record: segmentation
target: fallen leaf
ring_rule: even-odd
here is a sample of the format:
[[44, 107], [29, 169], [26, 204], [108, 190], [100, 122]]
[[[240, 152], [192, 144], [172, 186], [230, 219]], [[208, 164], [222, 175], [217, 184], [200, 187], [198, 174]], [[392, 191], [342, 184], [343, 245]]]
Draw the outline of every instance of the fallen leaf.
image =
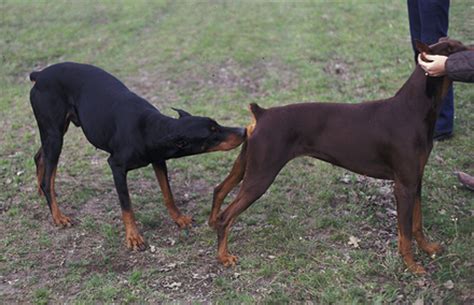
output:
[[443, 285], [445, 288], [449, 289], [453, 289], [454, 287], [454, 282], [453, 284], [452, 280], [450, 280], [446, 281]]
[[178, 265], [175, 263], [170, 263], [159, 269], [160, 272], [167, 272], [175, 268]]
[[445, 160], [441, 157], [439, 155], [435, 155], [435, 157], [434, 157], [436, 161], [437, 161], [442, 164], [446, 163], [445, 162]]
[[182, 285], [182, 283], [180, 282], [174, 282], [170, 283], [167, 283], [163, 285], [163, 287], [171, 289], [177, 289], [181, 287]]
[[350, 181], [350, 177], [349, 175], [345, 175], [339, 180], [342, 182], [347, 184], [350, 183], [351, 179]]
[[353, 246], [355, 248], [359, 248], [359, 245], [360, 239], [356, 237], [352, 236], [351, 237], [350, 235], [348, 244]]
[[423, 298], [419, 298], [412, 304], [415, 305], [424, 305], [424, 301]]
[[388, 214], [390, 215], [397, 216], [397, 211], [393, 209], [389, 208], [386, 209]]
[[168, 243], [172, 246], [175, 245], [176, 241], [174, 239], [170, 238], [167, 239]]

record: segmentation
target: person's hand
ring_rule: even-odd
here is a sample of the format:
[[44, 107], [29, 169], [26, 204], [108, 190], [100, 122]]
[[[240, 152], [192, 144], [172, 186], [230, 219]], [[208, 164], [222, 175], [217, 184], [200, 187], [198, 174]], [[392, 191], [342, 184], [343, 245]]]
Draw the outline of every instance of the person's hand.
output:
[[[448, 57], [447, 56], [437, 55], [430, 55], [423, 52], [423, 53], [418, 55], [418, 63], [421, 67], [426, 73], [426, 75], [435, 76], [441, 76], [446, 74], [445, 68], [445, 64]], [[422, 55], [428, 60], [432, 61], [431, 62], [427, 62], [422, 59]]]

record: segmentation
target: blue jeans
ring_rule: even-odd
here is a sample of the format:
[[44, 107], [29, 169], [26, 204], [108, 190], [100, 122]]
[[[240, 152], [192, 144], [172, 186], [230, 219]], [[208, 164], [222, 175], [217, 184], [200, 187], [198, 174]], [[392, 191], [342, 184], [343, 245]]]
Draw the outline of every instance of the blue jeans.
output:
[[[419, 53], [415, 47], [415, 39], [419, 40], [427, 44], [432, 44], [437, 42], [439, 38], [447, 36], [449, 24], [449, 12], [450, 0], [407, 0], [408, 11], [410, 30], [412, 45], [415, 55], [415, 62]], [[435, 135], [452, 133], [453, 129], [454, 112], [453, 89], [451, 85], [441, 107], [441, 111], [436, 122]]]

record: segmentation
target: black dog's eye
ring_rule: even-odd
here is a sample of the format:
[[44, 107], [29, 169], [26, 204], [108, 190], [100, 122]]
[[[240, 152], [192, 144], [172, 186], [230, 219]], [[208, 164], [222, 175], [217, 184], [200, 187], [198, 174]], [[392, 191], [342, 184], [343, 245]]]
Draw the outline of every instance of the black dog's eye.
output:
[[185, 140], [181, 139], [180, 139], [176, 141], [175, 144], [177, 147], [182, 148], [187, 145], [187, 142]]
[[214, 132], [218, 131], [218, 127], [216, 125], [212, 125], [210, 128], [211, 131]]

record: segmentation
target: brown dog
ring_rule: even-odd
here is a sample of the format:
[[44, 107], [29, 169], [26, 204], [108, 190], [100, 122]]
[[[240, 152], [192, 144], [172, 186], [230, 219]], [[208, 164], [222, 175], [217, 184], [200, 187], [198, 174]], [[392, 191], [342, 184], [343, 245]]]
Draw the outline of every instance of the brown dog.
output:
[[[226, 266], [235, 265], [237, 258], [228, 252], [227, 241], [230, 228], [237, 216], [264, 194], [279, 172], [288, 161], [299, 156], [311, 156], [331, 163], [361, 174], [382, 179], [395, 180], [394, 191], [397, 203], [397, 213], [399, 238], [398, 247], [406, 265], [414, 273], [425, 273], [425, 269], [415, 262], [411, 247], [412, 235], [415, 238], [420, 248], [432, 256], [441, 250], [440, 244], [427, 242], [422, 230], [421, 193], [423, 171], [433, 145], [433, 132], [438, 112], [443, 99], [451, 82], [447, 77], [427, 77], [418, 65], [408, 80], [393, 98], [356, 104], [320, 103], [304, 103], [264, 109], [255, 104], [249, 105], [256, 121], [247, 128], [248, 138], [229, 175], [214, 191], [213, 206], [209, 222], [210, 226], [217, 230], [218, 240], [218, 260]], [[431, 54], [448, 55], [468, 48], [458, 41], [445, 38], [430, 46], [417, 42], [418, 51]], [[242, 179], [243, 181], [239, 192], [234, 200], [223, 212], [219, 213], [221, 204], [227, 195]]]

